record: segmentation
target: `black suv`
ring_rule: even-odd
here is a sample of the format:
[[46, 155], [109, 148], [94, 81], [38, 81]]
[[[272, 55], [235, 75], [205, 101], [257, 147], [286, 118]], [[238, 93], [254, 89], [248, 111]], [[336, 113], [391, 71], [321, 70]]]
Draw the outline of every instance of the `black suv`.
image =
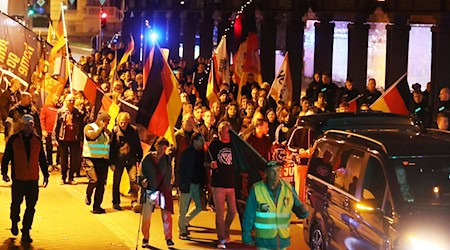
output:
[[309, 164], [306, 185], [307, 197], [305, 202], [311, 214], [304, 222], [304, 239], [312, 249], [347, 249], [356, 250], [385, 249], [450, 249], [450, 133], [434, 130], [418, 132], [403, 130], [367, 131], [355, 133], [335, 130], [329, 130], [316, 141]]

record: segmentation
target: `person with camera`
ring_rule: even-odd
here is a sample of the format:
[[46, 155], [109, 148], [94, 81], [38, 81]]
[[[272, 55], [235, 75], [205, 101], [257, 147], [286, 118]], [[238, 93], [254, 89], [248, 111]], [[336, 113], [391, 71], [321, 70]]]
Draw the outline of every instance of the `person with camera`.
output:
[[107, 129], [107, 125], [109, 124], [110, 118], [109, 114], [102, 110], [98, 114], [95, 122], [85, 126], [84, 131], [84, 139], [82, 156], [87, 160], [89, 166], [93, 166], [95, 175], [95, 177], [89, 176], [92, 178], [87, 186], [85, 202], [89, 206], [91, 203], [92, 194], [95, 190], [93, 209], [93, 214], [101, 214], [105, 213], [105, 209], [101, 208], [101, 204], [103, 200], [108, 169], [110, 150], [110, 136], [111, 132]]
[[161, 209], [165, 238], [167, 246], [170, 247], [174, 246], [174, 242], [172, 240], [172, 225], [173, 201], [171, 192], [172, 188], [171, 183], [172, 170], [171, 163], [171, 157], [166, 153], [169, 143], [164, 137], [160, 137], [156, 141], [154, 145], [155, 150], [144, 156], [141, 165], [139, 179], [142, 189], [142, 224], [141, 228], [143, 236], [142, 248], [151, 248], [149, 244], [150, 230], [152, 214], [157, 204]]
[[117, 210], [122, 210], [120, 203], [120, 183], [124, 169], [128, 172], [131, 190], [131, 206], [133, 211], [139, 213], [140, 209], [138, 202], [138, 198], [139, 186], [136, 179], [137, 173], [137, 164], [142, 160], [143, 152], [136, 127], [130, 124], [131, 118], [129, 112], [120, 112], [117, 116], [117, 122], [112, 132], [111, 143], [110, 159], [112, 163], [111, 167], [114, 172], [113, 183], [113, 208]]

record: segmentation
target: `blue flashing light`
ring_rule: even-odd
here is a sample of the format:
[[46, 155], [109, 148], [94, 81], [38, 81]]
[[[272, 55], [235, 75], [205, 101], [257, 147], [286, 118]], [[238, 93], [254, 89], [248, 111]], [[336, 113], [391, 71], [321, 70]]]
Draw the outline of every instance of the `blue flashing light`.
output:
[[153, 30], [150, 34], [150, 39], [153, 43], [157, 41], [158, 39], [158, 33], [157, 33], [154, 31]]

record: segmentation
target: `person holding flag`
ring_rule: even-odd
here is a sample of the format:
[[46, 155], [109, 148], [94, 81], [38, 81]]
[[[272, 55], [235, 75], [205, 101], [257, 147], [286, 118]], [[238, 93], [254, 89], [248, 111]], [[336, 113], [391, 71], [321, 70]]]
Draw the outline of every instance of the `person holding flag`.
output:
[[[261, 250], [276, 249], [287, 249], [290, 245], [290, 231], [291, 213], [294, 212], [296, 216], [303, 219], [308, 217], [309, 213], [304, 205], [300, 201], [296, 192], [291, 185], [280, 178], [280, 170], [283, 165], [275, 161], [269, 161], [265, 166], [264, 172], [266, 176], [265, 180], [260, 181], [254, 184], [247, 199], [244, 216], [242, 223], [242, 240], [244, 244], [251, 245], [256, 245], [257, 249]], [[252, 238], [251, 233], [254, 228], [256, 238]]]

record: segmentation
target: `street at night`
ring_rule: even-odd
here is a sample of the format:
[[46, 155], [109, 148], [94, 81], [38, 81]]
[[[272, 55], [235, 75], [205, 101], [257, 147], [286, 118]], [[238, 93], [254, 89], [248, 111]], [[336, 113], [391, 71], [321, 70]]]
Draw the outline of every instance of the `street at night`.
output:
[[0, 250], [133, 249], [370, 250], [450, 250], [450, 56], [450, 0], [67, 0], [0, 0]]

